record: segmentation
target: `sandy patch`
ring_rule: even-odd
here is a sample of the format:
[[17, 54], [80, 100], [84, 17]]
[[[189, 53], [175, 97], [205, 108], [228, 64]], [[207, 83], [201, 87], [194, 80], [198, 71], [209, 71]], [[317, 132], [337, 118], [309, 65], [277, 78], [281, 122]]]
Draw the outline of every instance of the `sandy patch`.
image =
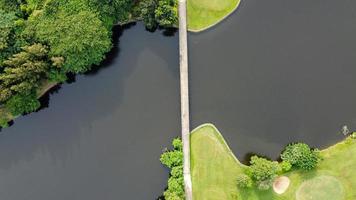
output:
[[273, 189], [275, 193], [279, 194], [283, 194], [288, 188], [290, 184], [290, 179], [288, 177], [284, 176], [279, 176], [281, 177], [276, 178], [273, 184]]

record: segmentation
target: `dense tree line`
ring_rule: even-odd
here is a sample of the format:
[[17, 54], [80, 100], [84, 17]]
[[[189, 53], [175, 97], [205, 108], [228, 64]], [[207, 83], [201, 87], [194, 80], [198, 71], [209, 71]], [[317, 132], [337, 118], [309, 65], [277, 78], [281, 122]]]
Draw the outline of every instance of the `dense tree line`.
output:
[[176, 25], [177, 15], [176, 0], [53, 0], [0, 0], [0, 123], [4, 127], [9, 116], [4, 114], [5, 110], [9, 112], [14, 116], [36, 110], [39, 106], [36, 94], [43, 87], [44, 83], [51, 82], [59, 83], [65, 81], [67, 73], [83, 73], [91, 69], [92, 65], [97, 65], [105, 58], [105, 54], [111, 49], [111, 30], [114, 24], [118, 22], [124, 23], [135, 20], [142, 19], [149, 30], [160, 26], [167, 27]]
[[183, 166], [183, 150], [182, 141], [178, 138], [173, 140], [172, 144], [174, 149], [170, 150], [166, 150], [161, 156], [160, 160], [162, 164], [163, 164], [170, 169], [170, 176], [168, 180], [168, 186], [163, 195], [165, 200], [184, 200], [185, 195], [184, 190]]

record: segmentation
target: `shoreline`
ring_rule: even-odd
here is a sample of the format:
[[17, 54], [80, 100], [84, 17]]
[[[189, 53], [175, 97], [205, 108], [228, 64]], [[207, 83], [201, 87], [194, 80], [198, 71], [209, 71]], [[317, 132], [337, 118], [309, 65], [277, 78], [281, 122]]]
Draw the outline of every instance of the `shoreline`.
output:
[[[354, 133], [321, 150], [320, 152], [323, 159], [319, 162], [317, 167], [313, 171], [309, 172], [295, 168], [289, 171], [282, 172], [277, 174], [279, 178], [284, 177], [289, 178], [281, 186], [280, 190], [275, 190], [274, 186], [278, 186], [278, 179], [273, 180], [273, 184], [268, 193], [264, 194], [257, 187], [241, 188], [236, 188], [236, 177], [242, 174], [246, 174], [244, 170], [250, 166], [242, 164], [233, 153], [218, 129], [212, 123], [205, 123], [194, 129], [191, 134], [192, 138], [191, 152], [193, 153], [191, 162], [194, 164], [191, 170], [193, 185], [193, 195], [202, 199], [211, 195], [227, 197], [224, 199], [236, 199], [231, 197], [237, 196], [245, 200], [252, 195], [260, 198], [266, 195], [271, 195], [271, 199], [292, 199], [297, 193], [301, 193], [300, 189], [304, 183], [316, 176], [321, 177], [325, 175], [336, 177], [337, 181], [341, 185], [347, 190], [339, 190], [344, 194], [354, 194], [353, 188], [356, 183], [353, 181], [356, 174], [351, 169], [355, 165], [356, 159], [351, 159], [346, 162], [339, 161], [347, 159], [356, 152], [356, 134]], [[314, 196], [321, 194], [325, 196], [327, 193], [321, 191], [311, 194]], [[210, 193], [211, 188], [214, 188], [214, 193]], [[349, 175], [344, 178], [344, 173]]]
[[214, 124], [210, 123], [205, 123], [195, 128], [191, 131], [191, 136], [197, 131], [202, 128], [207, 127], [209, 127], [215, 130], [219, 139], [220, 139], [225, 146], [229, 152], [229, 153], [239, 165], [243, 166], [243, 167], [247, 165], [242, 164], [240, 161], [235, 155], [228, 144], [224, 138], [221, 133]]
[[[53, 88], [63, 83], [55, 82], [50, 82], [47, 80], [46, 79], [43, 83], [43, 86], [40, 87], [37, 92], [37, 99], [39, 99], [42, 97]], [[7, 109], [6, 109], [4, 105], [0, 105], [0, 120], [1, 118], [2, 120], [2, 116], [6, 116], [3, 119], [6, 119], [8, 124], [10, 123], [19, 117], [24, 115], [13, 116]], [[131, 19], [127, 21], [120, 23], [119, 22], [112, 25], [112, 28], [116, 26], [123, 26], [132, 23], [134, 23], [141, 20], [139, 19]], [[0, 126], [0, 130], [3, 128], [7, 128], [5, 127], [1, 127], [1, 123]], [[106, 53], [108, 53], [112, 50], [110, 48], [110, 51]], [[104, 58], [103, 60], [105, 60]], [[77, 73], [76, 75], [78, 75]]]
[[[42, 97], [53, 88], [61, 83], [55, 82], [51, 82], [45, 81], [43, 85], [37, 92], [37, 99], [40, 99]], [[4, 105], [1, 105], [0, 108], [0, 115], [5, 115], [4, 119], [5, 119], [9, 120], [6, 122], [9, 123], [19, 117], [24, 115], [13, 116], [7, 109], [6, 109]], [[0, 128], [1, 130], [1, 126]]]
[[[235, 155], [233, 151], [231, 149], [221, 133], [215, 125], [211, 123], [206, 123], [202, 124], [192, 130], [190, 135], [192, 136], [195, 132], [202, 128], [207, 127], [209, 127], [215, 130], [217, 134], [218, 137], [225, 146], [228, 149], [229, 153], [240, 166], [244, 167], [249, 166], [244, 164], [235, 156]], [[333, 149], [340, 145], [344, 144], [347, 140], [348, 138], [353, 137], [350, 135], [348, 136], [347, 136], [341, 140], [323, 149], [319, 150], [320, 152], [324, 152], [324, 153], [329, 150]], [[276, 160], [271, 160], [274, 161]]]

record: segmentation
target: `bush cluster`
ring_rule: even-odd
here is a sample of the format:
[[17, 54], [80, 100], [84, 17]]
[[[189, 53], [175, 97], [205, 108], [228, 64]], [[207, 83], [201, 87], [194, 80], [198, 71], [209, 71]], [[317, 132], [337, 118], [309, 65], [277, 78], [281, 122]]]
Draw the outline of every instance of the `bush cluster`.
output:
[[40, 103], [37, 98], [36, 94], [34, 92], [26, 95], [16, 95], [10, 98], [6, 103], [5, 107], [10, 111], [13, 116], [21, 115], [22, 114], [26, 114], [35, 111], [40, 107]]
[[314, 169], [317, 165], [320, 159], [319, 153], [317, 149], [311, 149], [307, 144], [301, 143], [295, 143], [287, 146], [281, 155], [281, 159], [284, 161], [289, 162], [291, 165], [304, 170], [310, 170]]
[[268, 190], [272, 185], [275, 178], [280, 174], [285, 173], [289, 171], [294, 167], [299, 168], [305, 170], [310, 170], [315, 168], [321, 158], [318, 149], [311, 149], [307, 144], [301, 143], [295, 143], [287, 146], [281, 155], [282, 162], [272, 161], [262, 157], [254, 156], [251, 157], [250, 164], [243, 174], [239, 175], [237, 178], [237, 184], [239, 188], [247, 188], [255, 185], [258, 189], [263, 190]]
[[247, 175], [245, 174], [240, 174], [237, 178], [237, 185], [241, 188], [248, 188], [252, 187], [253, 183], [252, 179]]
[[182, 141], [177, 138], [172, 141], [173, 149], [171, 150], [167, 150], [161, 155], [160, 160], [162, 164], [166, 166], [171, 170], [169, 179], [168, 180], [168, 186], [166, 190], [163, 195], [165, 199], [166, 200], [184, 200], [184, 188], [183, 167], [183, 162]]
[[267, 190], [272, 184], [274, 179], [277, 175], [277, 174], [281, 172], [281, 168], [277, 161], [271, 161], [261, 157], [256, 156], [252, 156], [250, 161], [250, 165], [248, 170], [247, 172], [258, 187], [259, 188], [263, 190]]

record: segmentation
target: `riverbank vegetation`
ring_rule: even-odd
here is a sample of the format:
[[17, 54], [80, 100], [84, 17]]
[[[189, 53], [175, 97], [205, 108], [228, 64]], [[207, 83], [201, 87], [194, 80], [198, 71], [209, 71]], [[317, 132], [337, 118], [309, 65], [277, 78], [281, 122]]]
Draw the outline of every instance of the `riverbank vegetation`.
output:
[[[342, 199], [351, 200], [355, 198], [356, 192], [352, 189], [356, 187], [356, 172], [354, 169], [356, 165], [356, 136], [354, 134], [337, 144], [324, 150], [320, 151], [313, 149], [302, 143], [291, 144], [281, 153], [282, 162], [271, 161], [261, 157], [253, 156], [249, 166], [242, 164], [234, 155], [217, 129], [212, 124], [205, 124], [194, 130], [191, 135], [191, 168], [193, 188], [193, 195], [195, 199], [217, 199], [272, 200], [289, 200], [293, 199], [302, 200], [316, 199], [331, 200], [340, 200]], [[289, 178], [290, 182], [289, 186], [283, 194], [278, 194], [270, 187], [272, 182], [276, 177], [282, 175]]]
[[165, 151], [161, 156], [160, 160], [163, 165], [170, 169], [170, 176], [168, 180], [168, 186], [163, 195], [165, 200], [185, 200], [184, 195], [185, 197], [184, 190], [183, 165], [183, 150], [182, 141], [178, 138], [173, 140], [172, 145], [173, 145], [173, 149], [172, 150], [168, 150], [166, 149]]
[[35, 111], [41, 106], [38, 99], [43, 93], [44, 89], [48, 90], [52, 86], [66, 81], [68, 74], [78, 74], [88, 72], [94, 64], [98, 66], [112, 46], [112, 34], [111, 30], [115, 23], [122, 24], [143, 19], [148, 29], [152, 30], [160, 26], [165, 27], [175, 26], [177, 22], [177, 0], [141, 0], [137, 1], [125, 0], [75, 0], [71, 1], [63, 0], [19, 0], [15, 1], [5, 0], [0, 0], [0, 127], [6, 127], [10, 121], [17, 116]]
[[222, 21], [224, 19], [237, 9], [240, 3], [240, 0], [187, 0], [187, 8], [188, 28], [190, 31], [197, 32], [202, 31], [211, 27]]

